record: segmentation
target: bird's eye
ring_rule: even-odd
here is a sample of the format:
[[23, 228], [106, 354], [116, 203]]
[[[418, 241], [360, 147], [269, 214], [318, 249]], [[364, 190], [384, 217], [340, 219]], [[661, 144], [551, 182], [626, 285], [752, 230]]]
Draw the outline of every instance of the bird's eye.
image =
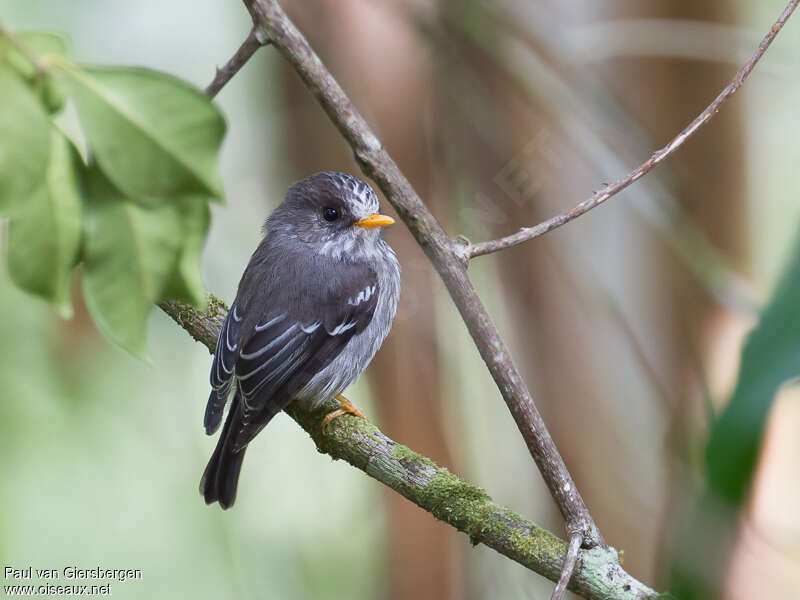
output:
[[331, 207], [327, 207], [323, 209], [323, 216], [325, 220], [330, 221], [334, 221], [338, 219], [340, 215], [339, 211], [335, 208]]

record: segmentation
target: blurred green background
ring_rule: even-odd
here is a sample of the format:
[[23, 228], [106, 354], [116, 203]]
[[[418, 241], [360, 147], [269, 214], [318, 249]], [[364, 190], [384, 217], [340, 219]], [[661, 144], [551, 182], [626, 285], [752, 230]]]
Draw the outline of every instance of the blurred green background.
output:
[[[0, 266], [0, 563], [17, 567], [60, 568], [67, 566], [142, 569], [142, 580], [111, 584], [118, 598], [549, 598], [551, 584], [456, 533], [347, 465], [320, 455], [306, 434], [281, 414], [250, 447], [235, 508], [225, 513], [202, 502], [196, 486], [215, 442], [201, 430], [210, 356], [164, 315], [154, 310], [148, 337], [152, 366], [137, 360], [100, 338], [75, 292], [76, 317], [64, 322], [44, 303], [14, 289]], [[666, 588], [681, 525], [703, 487], [702, 465], [710, 415], [718, 414], [732, 393], [745, 334], [755, 322], [752, 306], [765, 304], [792, 250], [800, 214], [798, 199], [800, 23], [791, 21], [738, 97], [671, 162], [601, 209], [558, 232], [517, 249], [474, 262], [471, 274], [513, 352], [608, 543], [625, 550], [625, 568], [654, 587]], [[573, 206], [604, 182], [619, 177], [688, 123], [720, 90], [780, 12], [782, 2], [521, 2], [286, 1], [286, 7], [449, 232], [479, 239], [502, 235]], [[402, 224], [386, 233], [404, 265], [404, 292], [394, 330], [372, 367], [348, 396], [390, 435], [487, 489], [495, 499], [562, 535], [558, 514], [445, 291]], [[276, 52], [264, 48], [217, 97], [229, 125], [221, 160], [228, 204], [216, 207], [203, 265], [208, 288], [229, 302], [260, 233], [260, 225], [292, 181], [323, 168], [359, 172], [338, 133]], [[250, 19], [241, 3], [204, 0], [163, 2], [0, 0], [0, 21], [10, 29], [54, 29], [70, 35], [75, 58], [92, 63], [141, 65], [163, 70], [203, 87], [246, 36]], [[773, 409], [752, 493], [745, 500], [741, 531], [725, 545], [733, 557], [720, 594], [734, 598], [788, 597], [800, 589], [799, 400], [787, 391]]]

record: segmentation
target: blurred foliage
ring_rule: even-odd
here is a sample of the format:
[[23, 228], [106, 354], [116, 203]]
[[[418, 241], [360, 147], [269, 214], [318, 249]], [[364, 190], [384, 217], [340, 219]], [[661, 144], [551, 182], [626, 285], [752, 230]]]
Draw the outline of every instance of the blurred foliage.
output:
[[[706, 474], [705, 489], [692, 516], [683, 541], [679, 540], [670, 589], [681, 600], [712, 598], [719, 594], [719, 582], [734, 539], [740, 513], [746, 501], [757, 465], [767, 420], [780, 387], [800, 374], [800, 236], [789, 262], [756, 327], [749, 335], [743, 349], [739, 376], [732, 396], [723, 412], [712, 424], [706, 448]], [[687, 549], [693, 544], [697, 547], [687, 553], [701, 560], [686, 560]]]
[[714, 495], [727, 502], [737, 505], [743, 503], [754, 473], [766, 421], [779, 388], [788, 381], [800, 375], [800, 275], [800, 239], [797, 240], [792, 257], [768, 305], [763, 312], [758, 325], [749, 336], [743, 350], [739, 377], [732, 397], [724, 411], [712, 426], [706, 452], [709, 489]]
[[153, 196], [165, 197], [195, 193], [206, 193], [213, 197], [221, 197], [222, 193], [216, 161], [225, 128], [222, 117], [211, 102], [198, 90], [173, 77], [147, 69], [80, 67], [59, 60], [56, 64], [66, 76], [97, 163], [115, 185], [130, 197]]
[[46, 170], [40, 184], [27, 193], [26, 203], [20, 202], [10, 223], [8, 237], [8, 264], [10, 275], [20, 288], [53, 301], [65, 317], [72, 314], [69, 296], [72, 270], [78, 259], [81, 236], [81, 203], [76, 171], [79, 159], [76, 152], [63, 136], [54, 130], [44, 129], [50, 138], [50, 144], [40, 149], [50, 151], [49, 160], [45, 160]]
[[[216, 162], [226, 125], [220, 113], [201, 91], [171, 76], [147, 69], [81, 66], [67, 59], [68, 44], [60, 35], [43, 32], [15, 34], [0, 29], [0, 86], [5, 92], [0, 108], [0, 216], [9, 216], [8, 265], [12, 280], [22, 289], [54, 303], [64, 317], [72, 314], [69, 297], [72, 270], [83, 262], [84, 293], [92, 317], [107, 337], [138, 356], [144, 356], [147, 318], [154, 303], [168, 295], [200, 306], [206, 296], [200, 273], [200, 258], [210, 223], [208, 200], [222, 198], [222, 186]], [[79, 141], [68, 138], [56, 121], [69, 100], [75, 103], [91, 157], [85, 164], [78, 154]]]

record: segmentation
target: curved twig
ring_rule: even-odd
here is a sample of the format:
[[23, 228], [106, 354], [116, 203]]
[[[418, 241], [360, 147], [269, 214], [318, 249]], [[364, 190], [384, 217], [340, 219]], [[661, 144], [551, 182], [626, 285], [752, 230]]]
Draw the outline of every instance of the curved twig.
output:
[[569, 211], [555, 216], [531, 227], [524, 228], [513, 234], [494, 240], [473, 244], [460, 244], [459, 253], [463, 260], [467, 261], [472, 258], [496, 252], [525, 242], [545, 234], [578, 218], [620, 192], [645, 175], [662, 162], [681, 146], [716, 114], [727, 100], [737, 92], [776, 37], [799, 4], [800, 0], [791, 0], [760, 43], [750, 58], [736, 73], [731, 81], [707, 107], [699, 115], [665, 146], [657, 151], [647, 160], [623, 178], [608, 184]]
[[268, 41], [263, 41], [259, 38], [257, 29], [253, 27], [248, 36], [234, 55], [223, 67], [217, 69], [213, 81], [206, 87], [205, 92], [209, 97], [214, 98], [217, 94], [228, 82], [244, 65], [261, 46], [268, 44]]
[[550, 600], [562, 600], [563, 597], [574, 573], [582, 540], [580, 533], [576, 533], [570, 537], [568, 548], [559, 579]]

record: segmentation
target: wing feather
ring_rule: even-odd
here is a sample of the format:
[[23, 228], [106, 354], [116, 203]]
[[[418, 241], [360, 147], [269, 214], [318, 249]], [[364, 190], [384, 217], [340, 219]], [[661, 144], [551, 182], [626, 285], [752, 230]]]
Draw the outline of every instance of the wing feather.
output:
[[[218, 428], [232, 384], [241, 392], [241, 400], [228, 435], [235, 453], [243, 448], [273, 417], [290, 403], [295, 394], [339, 355], [353, 337], [365, 329], [372, 319], [377, 304], [378, 292], [377, 277], [369, 266], [344, 263], [331, 264], [311, 261], [294, 262], [292, 257], [271, 258], [268, 263], [276, 266], [270, 271], [266, 291], [263, 276], [254, 270], [259, 263], [254, 256], [240, 284], [239, 294], [224, 322], [216, 348], [211, 373], [212, 390], [206, 410], [205, 424], [207, 433], [213, 433]], [[298, 287], [298, 281], [314, 281], [314, 288]], [[299, 278], [296, 271], [301, 264], [305, 277]], [[331, 268], [336, 270], [336, 278], [328, 276]]]
[[364, 301], [356, 305], [348, 304], [345, 298], [341, 298], [337, 311], [326, 319], [321, 315], [310, 322], [293, 321], [288, 318], [279, 320], [255, 333], [241, 348], [235, 371], [236, 380], [242, 395], [241, 418], [235, 437], [234, 447], [238, 449], [248, 444], [270, 419], [290, 403], [294, 394], [338, 355], [354, 335], [366, 328], [374, 314], [376, 303], [374, 294], [370, 301]]
[[216, 345], [210, 376], [211, 391], [204, 416], [204, 426], [207, 434], [212, 434], [217, 430], [221, 422], [223, 410], [230, 391], [235, 364], [238, 358], [238, 342], [234, 343], [230, 340], [238, 340], [241, 326], [243, 320], [239, 313], [235, 302], [226, 317]]

